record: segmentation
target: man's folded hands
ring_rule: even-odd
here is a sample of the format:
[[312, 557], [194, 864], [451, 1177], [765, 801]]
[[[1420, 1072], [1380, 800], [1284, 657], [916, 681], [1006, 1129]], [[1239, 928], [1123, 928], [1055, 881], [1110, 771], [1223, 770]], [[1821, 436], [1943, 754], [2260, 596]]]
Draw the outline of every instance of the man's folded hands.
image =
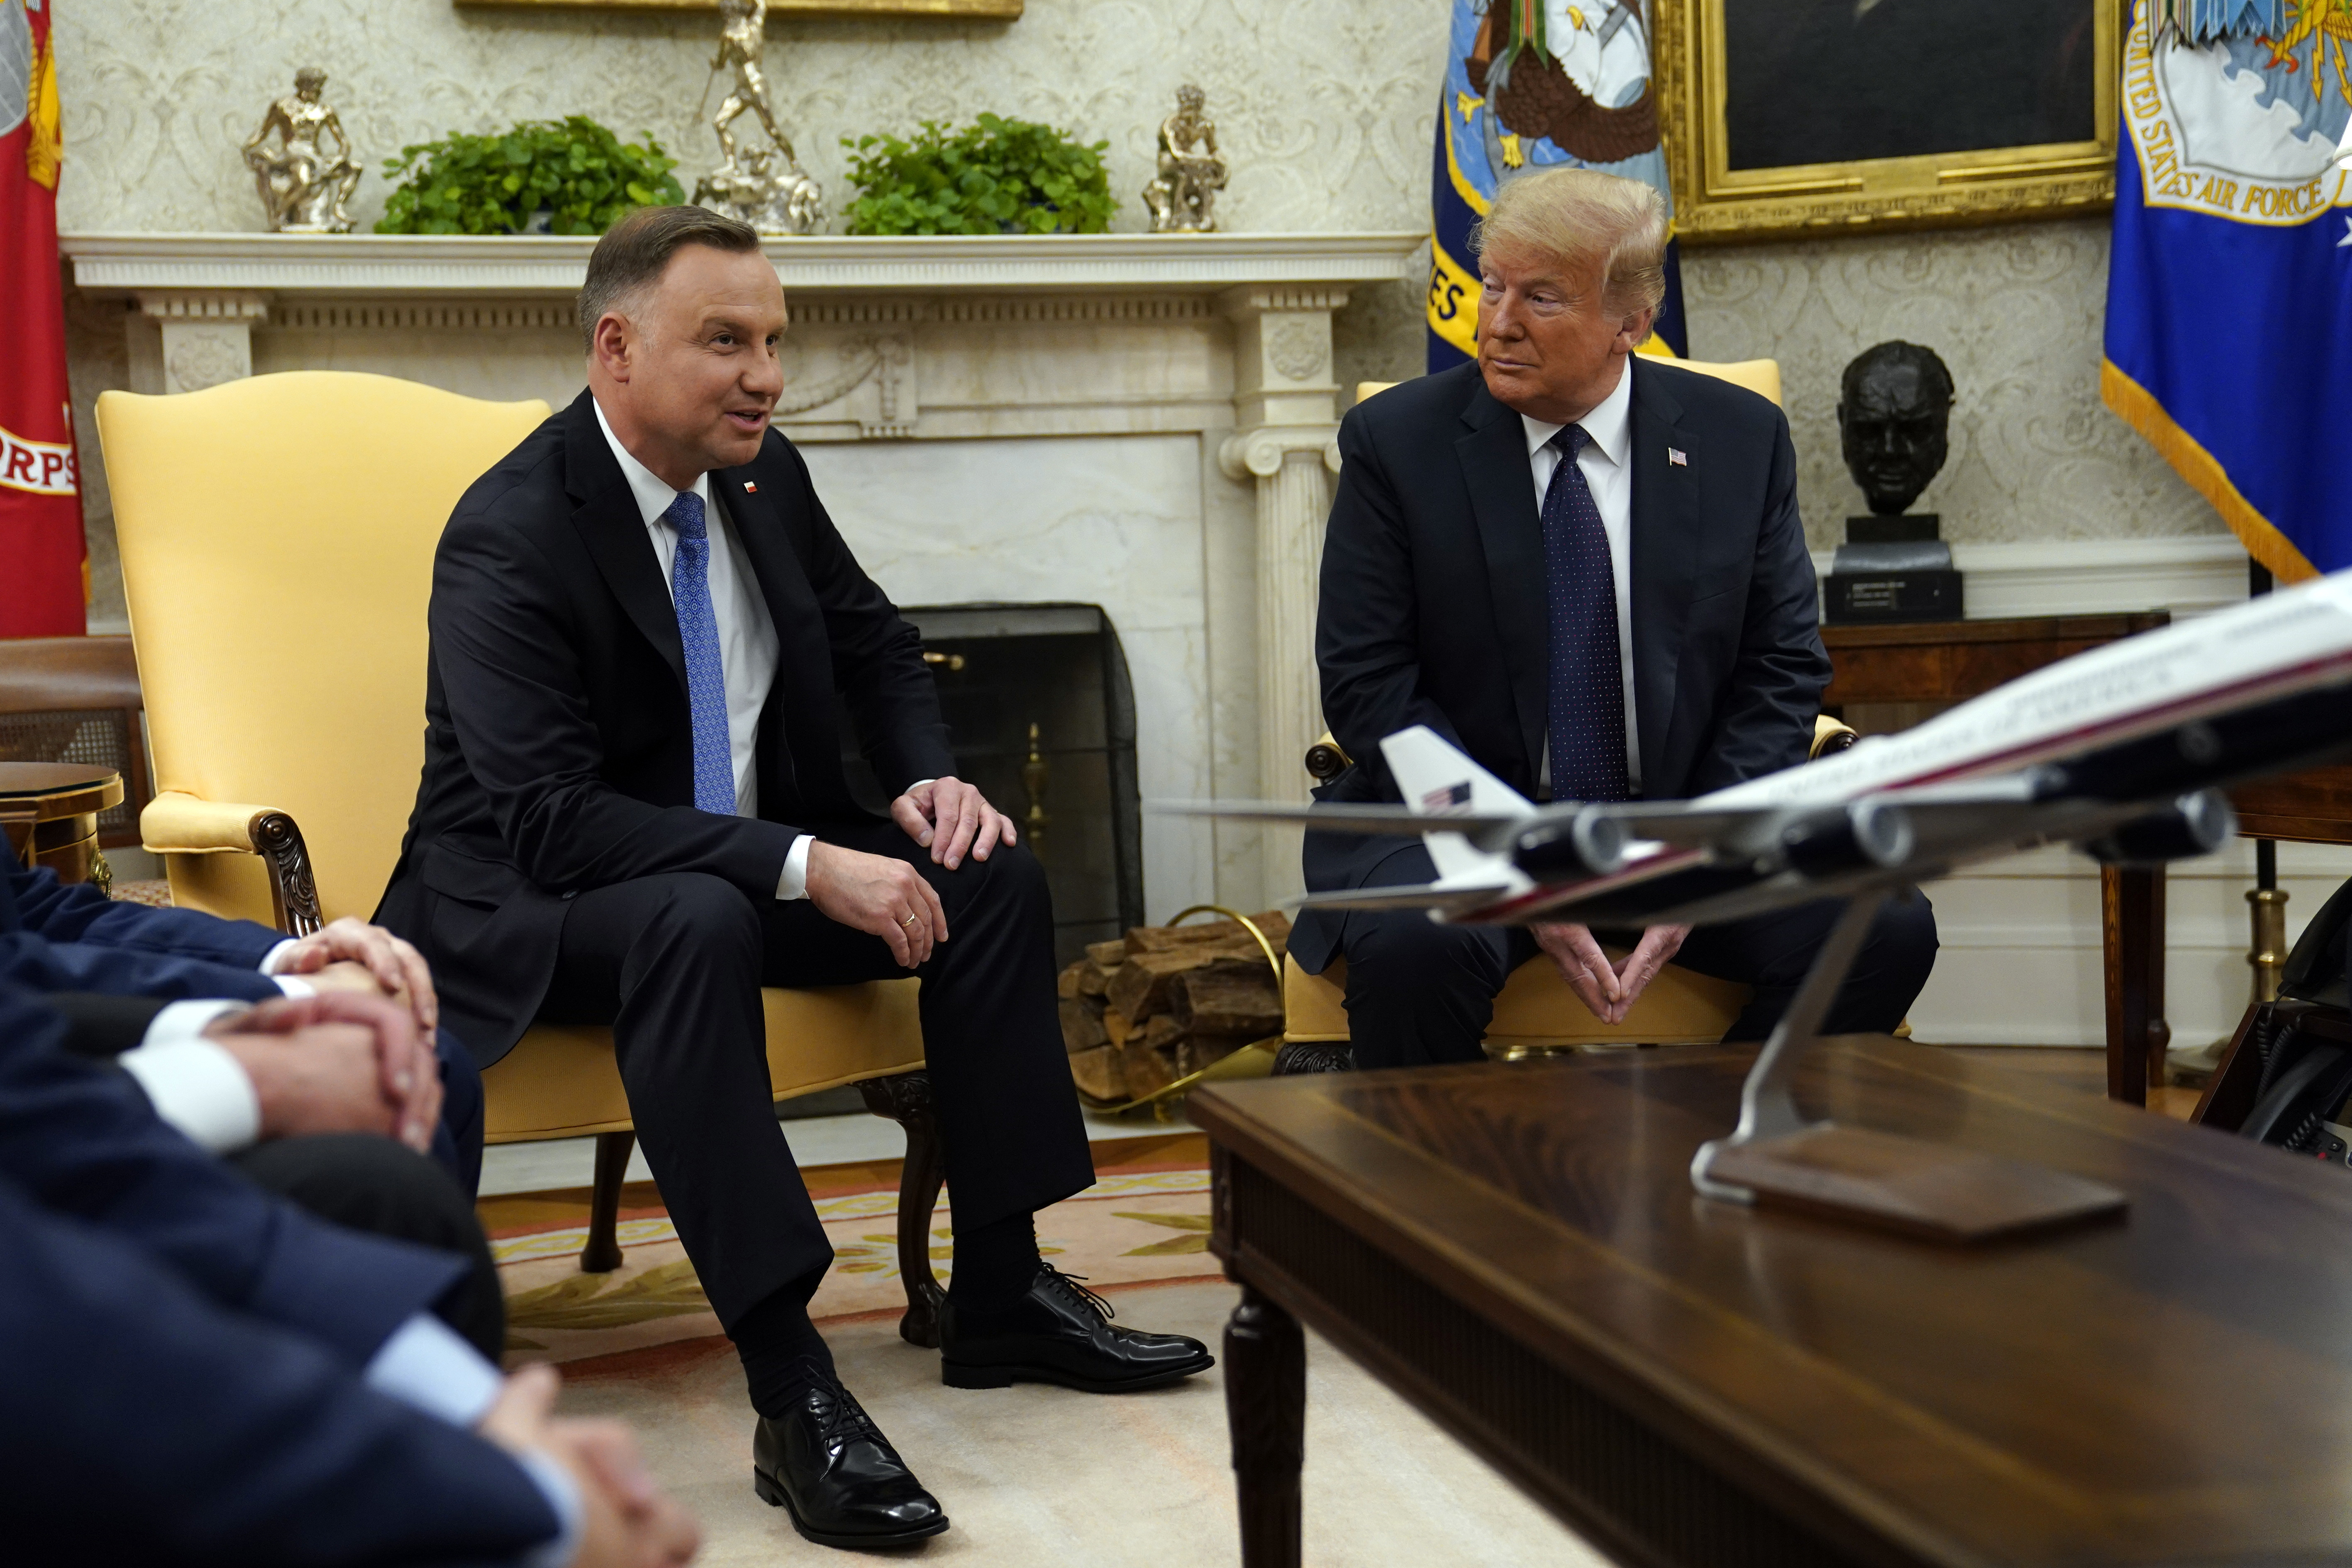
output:
[[413, 1009], [376, 994], [330, 989], [310, 996], [270, 1000], [217, 1019], [203, 1032], [236, 1058], [253, 1085], [260, 1112], [260, 1137], [266, 1139], [333, 1132], [368, 1132], [389, 1136], [419, 1152], [428, 1150], [440, 1112], [442, 1088], [430, 1033], [420, 1034]]

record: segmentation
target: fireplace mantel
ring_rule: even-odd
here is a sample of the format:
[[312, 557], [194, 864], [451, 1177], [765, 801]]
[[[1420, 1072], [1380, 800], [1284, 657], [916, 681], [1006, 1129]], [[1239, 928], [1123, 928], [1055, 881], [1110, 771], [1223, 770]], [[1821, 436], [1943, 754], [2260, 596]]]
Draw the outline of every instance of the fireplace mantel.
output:
[[[1331, 318], [1356, 287], [1419, 279], [1426, 267], [1423, 234], [812, 237], [767, 242], [793, 311], [776, 422], [836, 484], [859, 483], [856, 546], [914, 597], [950, 602], [982, 577], [998, 584], [981, 595], [1103, 603], [1137, 657], [1145, 794], [1305, 796], [1300, 756], [1322, 726], [1312, 649], [1318, 560], [1338, 453]], [[484, 398], [569, 400], [581, 385], [581, 345], [573, 302], [593, 240], [583, 237], [73, 233], [60, 240], [82, 295], [122, 303], [131, 391], [186, 393], [263, 371], [336, 368], [393, 374]], [[1146, 827], [1147, 891], [1156, 913], [1210, 900], [1255, 908], [1295, 889], [1295, 851], [1261, 844], [1256, 832], [1154, 818]], [[893, 533], [881, 514], [918, 494], [955, 511], [954, 531], [917, 521]], [[1177, 550], [1147, 517], [1172, 521], [1188, 508], [1193, 544]], [[1198, 438], [1197, 457], [1169, 469], [1167, 437]], [[961, 475], [1004, 473], [990, 495]], [[984, 566], [969, 564], [992, 528]]]
[[[1343, 286], [1416, 277], [1423, 233], [1350, 234], [1086, 235], [978, 237], [814, 237], [770, 239], [766, 250], [791, 293], [914, 294], [1097, 290], [1211, 292], [1239, 285]], [[79, 288], [93, 295], [139, 294], [151, 290], [226, 290], [300, 300], [360, 296], [515, 298], [567, 295], [580, 287], [593, 237], [164, 233], [74, 233], [60, 237]]]

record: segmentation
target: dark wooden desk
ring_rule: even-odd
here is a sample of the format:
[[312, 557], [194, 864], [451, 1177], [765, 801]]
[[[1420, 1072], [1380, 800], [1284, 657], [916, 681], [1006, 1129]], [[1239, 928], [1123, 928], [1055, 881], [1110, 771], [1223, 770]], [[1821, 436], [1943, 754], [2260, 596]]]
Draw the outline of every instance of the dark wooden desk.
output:
[[[2352, 1563], [2352, 1176], [2048, 1083], [2029, 1068], [1880, 1039], [1850, 1039], [1827, 1050], [1800, 1097], [1843, 1120], [2036, 1161], [2126, 1190], [2133, 1207], [2122, 1222], [1972, 1252], [1713, 1203], [1692, 1194], [1686, 1168], [1697, 1143], [1731, 1127], [1746, 1052], [1695, 1047], [1524, 1064], [1268, 1079], [1196, 1090], [1190, 1110], [1214, 1144], [1214, 1249], [1244, 1291], [1224, 1346], [1245, 1563], [1297, 1564], [1306, 1322], [1405, 1396], [1608, 1554], [1643, 1565]], [[1462, 1521], [1466, 1563], [1484, 1521]]]
[[[1824, 626], [1821, 631], [1835, 671], [1822, 704], [1864, 735], [1898, 731], [2037, 668], [2126, 637], [2168, 625], [2168, 611], [2146, 613], [2017, 618], [1892, 626]], [[2145, 1104], [2147, 1087], [2162, 1083], [2169, 1028], [2164, 1018], [2165, 883], [2162, 869], [2109, 869], [2102, 870], [2102, 923], [2109, 1094], [2127, 1103]]]
[[2352, 765], [2331, 765], [2231, 790], [2231, 798], [2239, 818], [2239, 832], [2248, 837], [2339, 845], [2352, 844]]

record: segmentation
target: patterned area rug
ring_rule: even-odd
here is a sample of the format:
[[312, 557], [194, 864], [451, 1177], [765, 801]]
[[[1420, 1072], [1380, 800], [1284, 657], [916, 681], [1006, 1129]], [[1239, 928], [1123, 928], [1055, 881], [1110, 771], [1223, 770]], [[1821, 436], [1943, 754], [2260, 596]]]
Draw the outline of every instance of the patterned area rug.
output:
[[[499, 1266], [509, 1309], [509, 1361], [574, 1362], [719, 1335], [720, 1330], [651, 1183], [625, 1187], [619, 1234], [625, 1266], [610, 1274], [583, 1274], [576, 1261], [585, 1237], [589, 1194], [586, 1188], [486, 1199], [479, 1209]], [[1097, 1184], [1037, 1216], [1040, 1250], [1059, 1268], [1102, 1289], [1220, 1276], [1221, 1268], [1206, 1250], [1210, 1220], [1206, 1144], [1198, 1133], [1182, 1133], [1095, 1144]], [[897, 1161], [811, 1168], [804, 1173], [837, 1258], [811, 1306], [820, 1324], [896, 1319], [905, 1299], [896, 1256]], [[943, 1284], [951, 1273], [951, 1191], [943, 1194], [934, 1221], [933, 1267]]]

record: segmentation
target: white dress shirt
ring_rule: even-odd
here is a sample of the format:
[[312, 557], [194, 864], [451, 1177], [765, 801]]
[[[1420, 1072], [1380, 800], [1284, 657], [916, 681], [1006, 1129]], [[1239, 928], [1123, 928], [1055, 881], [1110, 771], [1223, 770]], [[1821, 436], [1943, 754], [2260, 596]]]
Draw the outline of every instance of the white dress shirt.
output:
[[[1615, 592], [1630, 791], [1638, 797], [1641, 783], [1633, 680], [1631, 595], [1631, 512], [1633, 486], [1630, 416], [1631, 372], [1622, 368], [1615, 387], [1578, 423], [1590, 437], [1577, 458], [1578, 466], [1598, 508], [1610, 549]], [[1549, 443], [1562, 427], [1522, 414], [1538, 515], [1561, 456]], [[1549, 735], [1538, 765], [1540, 777], [1549, 788]]]
[[[756, 745], [761, 718], [777, 673], [781, 644], [747, 556], [705, 473], [697, 477], [691, 491], [704, 501], [707, 531], [711, 542], [707, 579], [719, 644], [736, 797], [736, 815], [756, 816], [759, 805]], [[634, 457], [617, 438], [599, 405], [597, 421], [637, 503], [667, 585], [673, 584], [677, 531], [666, 514], [679, 493]], [[813, 837], [803, 834], [793, 845], [779, 880], [776, 897], [790, 900], [805, 896], [806, 866]]]

